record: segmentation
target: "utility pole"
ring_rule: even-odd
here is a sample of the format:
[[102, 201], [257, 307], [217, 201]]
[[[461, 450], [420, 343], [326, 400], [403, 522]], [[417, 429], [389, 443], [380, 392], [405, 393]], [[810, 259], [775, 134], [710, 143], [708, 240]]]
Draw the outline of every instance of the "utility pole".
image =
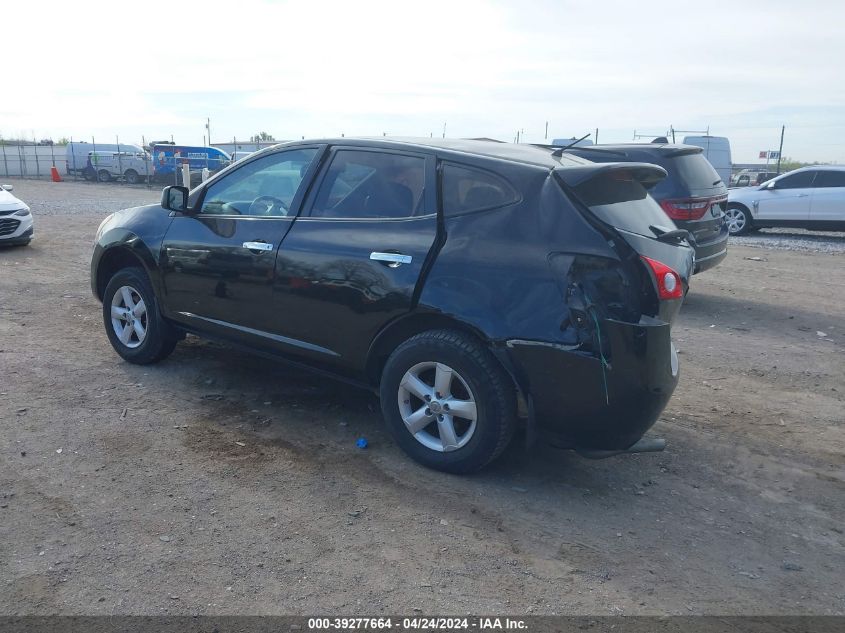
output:
[[784, 139], [785, 125], [783, 125], [781, 134], [777, 166], [777, 172], [776, 176], [780, 174], [780, 170], [782, 155], [783, 141]]
[[445, 138], [446, 128], [446, 123], [444, 120], [443, 129], [442, 138], [446, 139]]
[[207, 117], [207, 121], [205, 127], [207, 130], [208, 144], [210, 147], [211, 143], [210, 124], [210, 119], [211, 118]]
[[597, 144], [598, 144], [599, 133], [599, 129], [597, 127], [595, 130], [594, 143]]
[[548, 140], [548, 121], [546, 121], [545, 126], [545, 131], [544, 140]]

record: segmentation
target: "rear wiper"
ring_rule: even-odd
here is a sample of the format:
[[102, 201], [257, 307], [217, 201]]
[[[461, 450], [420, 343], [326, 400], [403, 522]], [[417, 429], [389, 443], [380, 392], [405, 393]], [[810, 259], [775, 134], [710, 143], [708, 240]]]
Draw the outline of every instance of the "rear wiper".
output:
[[558, 158], [562, 156], [563, 152], [589, 137], [591, 134], [590, 132], [582, 137], [563, 147], [552, 152], [552, 156]]
[[720, 179], [719, 179], [711, 184], [713, 185], [711, 186], [715, 186], [722, 182], [724, 182]]
[[678, 243], [685, 240], [689, 242], [691, 241], [691, 234], [686, 229], [677, 229], [669, 230], [665, 228], [654, 225], [650, 225], [649, 228], [657, 237], [658, 241], [670, 243], [673, 242]]

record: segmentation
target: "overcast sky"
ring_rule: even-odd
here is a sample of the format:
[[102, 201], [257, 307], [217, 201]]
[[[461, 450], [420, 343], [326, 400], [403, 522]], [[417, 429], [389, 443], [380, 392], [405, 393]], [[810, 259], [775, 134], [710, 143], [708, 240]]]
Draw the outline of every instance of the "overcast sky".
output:
[[677, 130], [705, 130], [730, 138], [734, 162], [756, 162], [759, 150], [777, 149], [782, 124], [787, 125], [783, 154], [797, 159], [845, 163], [845, 3], [838, 0], [795, 2], [566, 1], [506, 2], [467, 0], [305, 2], [153, 0], [135, 3], [94, 2], [27, 2], [11, 0], [0, 9], [0, 35], [3, 45], [0, 135], [84, 139], [135, 142], [173, 138], [180, 143], [201, 143], [209, 116], [213, 143], [266, 131], [279, 139], [349, 135], [441, 136], [456, 137], [486, 136], [512, 142], [519, 130], [527, 142], [543, 142], [548, 120], [549, 138], [579, 136], [599, 128], [599, 142], [630, 141], [634, 132], [664, 134], [672, 124]]

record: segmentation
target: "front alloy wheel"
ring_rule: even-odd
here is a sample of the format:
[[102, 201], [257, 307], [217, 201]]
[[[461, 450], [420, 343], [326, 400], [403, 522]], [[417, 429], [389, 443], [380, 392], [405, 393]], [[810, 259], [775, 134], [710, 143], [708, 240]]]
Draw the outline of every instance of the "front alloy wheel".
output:
[[109, 340], [116, 352], [127, 361], [138, 364], [148, 364], [162, 360], [172, 352], [178, 339], [178, 335], [173, 326], [160, 315], [157, 301], [149, 280], [144, 270], [135, 266], [119, 270], [112, 276], [103, 293], [103, 320]]
[[132, 349], [136, 348], [143, 344], [147, 332], [148, 318], [146, 304], [137, 289], [127, 285], [119, 288], [113, 295], [111, 304], [111, 324], [114, 331], [121, 343]]
[[725, 213], [725, 220], [730, 235], [741, 235], [747, 232], [751, 226], [745, 210], [739, 207], [729, 207]]

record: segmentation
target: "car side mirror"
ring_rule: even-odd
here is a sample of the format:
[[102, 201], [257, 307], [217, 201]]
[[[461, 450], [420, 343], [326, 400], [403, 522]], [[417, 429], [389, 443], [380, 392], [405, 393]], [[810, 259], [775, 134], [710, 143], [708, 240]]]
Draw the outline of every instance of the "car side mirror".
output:
[[10, 192], [14, 190], [14, 186], [10, 184], [4, 184], [0, 186], [3, 190], [8, 191]]
[[168, 186], [163, 189], [162, 193], [161, 206], [167, 210], [179, 212], [186, 212], [188, 205], [188, 189], [183, 186]]
[[774, 182], [770, 182], [764, 186], [764, 189], [771, 190], [777, 189], [776, 188], [776, 182], [772, 181]]

